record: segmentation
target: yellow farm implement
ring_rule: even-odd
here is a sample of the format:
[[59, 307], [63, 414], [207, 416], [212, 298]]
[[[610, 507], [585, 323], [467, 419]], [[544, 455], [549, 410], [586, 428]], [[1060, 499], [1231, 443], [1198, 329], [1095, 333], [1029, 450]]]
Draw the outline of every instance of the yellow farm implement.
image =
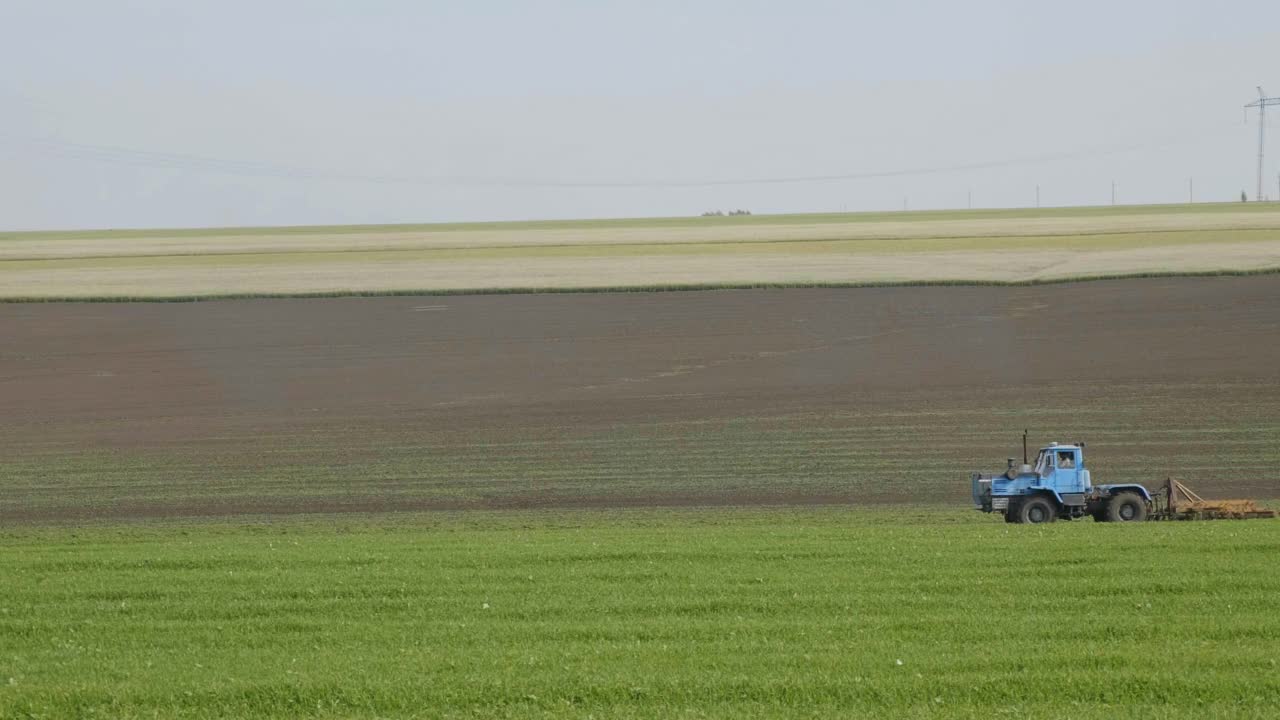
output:
[[1259, 507], [1253, 500], [1206, 500], [1180, 482], [1169, 478], [1162, 487], [1152, 494], [1152, 506], [1149, 518], [1153, 520], [1188, 520], [1275, 518], [1278, 511]]

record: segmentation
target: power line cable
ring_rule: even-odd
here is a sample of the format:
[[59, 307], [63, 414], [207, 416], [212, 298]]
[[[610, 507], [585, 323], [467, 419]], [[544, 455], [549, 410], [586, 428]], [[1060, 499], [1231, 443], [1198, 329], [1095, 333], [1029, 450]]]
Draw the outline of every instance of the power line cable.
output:
[[824, 174], [743, 178], [720, 178], [693, 180], [665, 180], [647, 179], [631, 180], [603, 179], [599, 180], [463, 176], [387, 175], [340, 172], [271, 163], [68, 141], [50, 137], [29, 137], [0, 132], [0, 139], [41, 152], [82, 160], [130, 166], [218, 173], [261, 178], [391, 184], [517, 188], [601, 189], [654, 189], [819, 183], [927, 175], [981, 170], [1106, 156], [1170, 147], [1188, 142], [1187, 138], [1123, 146], [1100, 147], [991, 161], [980, 161], [940, 166]]

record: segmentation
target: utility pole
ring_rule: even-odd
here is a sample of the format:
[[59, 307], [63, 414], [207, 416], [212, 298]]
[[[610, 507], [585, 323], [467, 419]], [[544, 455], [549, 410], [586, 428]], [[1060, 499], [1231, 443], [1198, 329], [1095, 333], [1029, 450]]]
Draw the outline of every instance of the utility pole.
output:
[[1038, 183], [1036, 186], [1036, 208], [1040, 208], [1041, 204], [1040, 193], [1040, 187]]
[[1190, 177], [1188, 181], [1189, 199], [1189, 204], [1194, 204], [1194, 179]]
[[968, 200], [968, 209], [972, 209], [973, 208], [972, 199], [972, 190], [970, 189], [967, 194]]
[[1256, 201], [1263, 201], [1264, 150], [1265, 146], [1265, 107], [1272, 105], [1280, 105], [1280, 97], [1267, 97], [1262, 87], [1258, 86], [1259, 99], [1244, 106], [1246, 110], [1253, 107], [1257, 107], [1259, 112], [1258, 121], [1259, 128], [1257, 186]]
[[1111, 205], [1114, 206], [1116, 205], [1116, 182], [1113, 180], [1111, 184]]

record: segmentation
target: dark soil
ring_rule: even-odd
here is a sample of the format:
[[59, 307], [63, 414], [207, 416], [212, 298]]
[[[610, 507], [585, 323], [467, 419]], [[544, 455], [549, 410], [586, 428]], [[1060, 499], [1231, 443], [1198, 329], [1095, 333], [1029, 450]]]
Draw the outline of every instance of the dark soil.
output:
[[0, 521], [315, 512], [582, 506], [597, 507], [911, 501], [964, 503], [968, 471], [1001, 467], [1027, 426], [1036, 440], [1090, 440], [1096, 482], [1182, 477], [1206, 494], [1280, 498], [1280, 276], [1123, 280], [1034, 287], [943, 287], [217, 301], [191, 304], [0, 304]]

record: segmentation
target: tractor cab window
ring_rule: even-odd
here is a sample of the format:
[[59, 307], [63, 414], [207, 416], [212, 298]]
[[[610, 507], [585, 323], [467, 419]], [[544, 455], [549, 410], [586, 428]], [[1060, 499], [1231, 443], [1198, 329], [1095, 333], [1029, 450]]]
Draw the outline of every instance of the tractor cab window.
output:
[[1057, 451], [1057, 467], [1065, 469], [1074, 469], [1074, 452], [1069, 450], [1065, 451]]
[[1051, 459], [1052, 453], [1042, 450], [1039, 454], [1037, 458], [1036, 464], [1034, 469], [1036, 473], [1042, 476], [1046, 475], [1050, 471], [1051, 465]]

